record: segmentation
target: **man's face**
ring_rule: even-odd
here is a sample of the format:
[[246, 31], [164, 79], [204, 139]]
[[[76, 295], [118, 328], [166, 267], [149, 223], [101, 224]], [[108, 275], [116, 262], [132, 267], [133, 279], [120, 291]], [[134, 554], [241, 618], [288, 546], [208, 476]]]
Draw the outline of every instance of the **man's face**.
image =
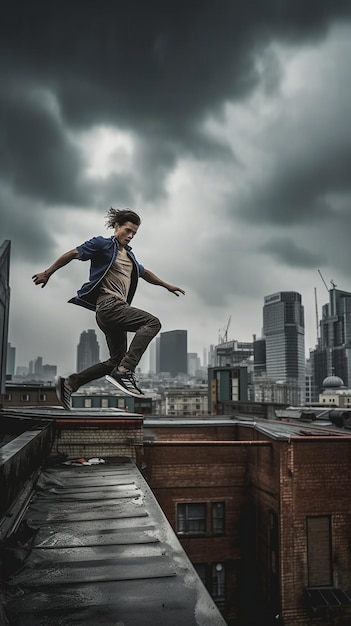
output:
[[118, 241], [121, 246], [124, 247], [129, 244], [132, 239], [137, 232], [138, 226], [133, 223], [129, 221], [121, 225], [115, 224], [115, 230], [114, 234]]

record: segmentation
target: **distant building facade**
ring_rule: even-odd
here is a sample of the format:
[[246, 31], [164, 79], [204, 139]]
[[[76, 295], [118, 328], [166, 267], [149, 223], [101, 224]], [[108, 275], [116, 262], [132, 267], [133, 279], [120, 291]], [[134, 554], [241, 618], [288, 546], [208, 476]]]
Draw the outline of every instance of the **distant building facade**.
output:
[[55, 388], [52, 384], [33, 383], [8, 383], [6, 386], [5, 392], [2, 397], [3, 406], [7, 408], [13, 407], [26, 409], [28, 407], [42, 407], [40, 408], [55, 406], [59, 406], [60, 404], [57, 398]]
[[253, 342], [240, 342], [236, 340], [229, 341], [223, 342], [215, 346], [215, 366], [236, 366], [247, 363], [253, 355]]
[[315, 350], [310, 351], [310, 357], [312, 366], [313, 386], [313, 400], [318, 401], [319, 394], [322, 392], [324, 379], [329, 376], [335, 375], [340, 377], [343, 381], [347, 388], [351, 388], [351, 293], [337, 289], [333, 286], [329, 291], [329, 302], [322, 307], [322, 318], [319, 324], [320, 335]]
[[194, 377], [195, 377], [197, 372], [199, 371], [201, 366], [200, 359], [197, 353], [188, 353], [187, 357], [188, 361], [188, 375]]
[[233, 401], [242, 401], [244, 402], [248, 400], [248, 370], [247, 366], [223, 367], [208, 367], [208, 412], [213, 415], [223, 414], [223, 404]]
[[346, 388], [341, 378], [337, 376], [328, 376], [323, 382], [322, 386], [324, 390], [319, 395], [319, 404], [327, 405], [333, 407], [344, 408], [351, 409], [351, 388]]
[[175, 388], [173, 389], [166, 389], [162, 395], [160, 409], [160, 413], [164, 415], [175, 416], [200, 416], [208, 414], [208, 393], [207, 388]]
[[255, 373], [254, 386], [254, 396], [256, 401], [287, 402], [300, 405], [305, 403], [306, 384], [305, 377], [306, 368], [305, 351], [304, 306], [303, 307], [300, 293], [288, 291], [290, 292], [278, 292], [265, 297], [263, 311], [263, 337], [254, 341], [254, 369]]
[[29, 362], [29, 368], [22, 367], [18, 367], [16, 371], [16, 379], [24, 378], [35, 381], [49, 382], [53, 382], [56, 376], [57, 372], [57, 366], [43, 363], [43, 356], [38, 356], [33, 362], [33, 360]]
[[159, 365], [160, 359], [160, 337], [158, 336], [150, 343], [149, 350], [150, 357], [149, 366], [150, 372], [154, 374], [159, 373], [160, 369]]
[[15, 372], [16, 348], [9, 343], [8, 342], [7, 355], [6, 376], [14, 377]]
[[159, 351], [159, 373], [168, 372], [171, 376], [176, 377], [180, 375], [187, 375], [188, 371], [187, 348], [187, 330], [171, 330], [173, 331], [163, 332], [160, 334]]
[[81, 332], [79, 343], [77, 347], [77, 372], [80, 372], [89, 367], [99, 362], [100, 358], [100, 349], [95, 330], [91, 329]]

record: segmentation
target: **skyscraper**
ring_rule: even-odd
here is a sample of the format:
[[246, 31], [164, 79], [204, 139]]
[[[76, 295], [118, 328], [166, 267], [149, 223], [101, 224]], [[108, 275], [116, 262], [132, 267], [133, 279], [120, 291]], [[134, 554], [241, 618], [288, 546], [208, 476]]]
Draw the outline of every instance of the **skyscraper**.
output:
[[150, 344], [149, 349], [150, 359], [149, 364], [149, 368], [150, 372], [154, 373], [154, 374], [160, 371], [159, 368], [159, 347], [160, 339], [158, 335]]
[[5, 393], [6, 375], [7, 350], [8, 338], [9, 307], [10, 303], [10, 287], [9, 282], [10, 260], [10, 256], [11, 242], [6, 239], [0, 247], [0, 394]]
[[349, 389], [351, 386], [351, 293], [336, 289], [333, 284], [333, 288], [329, 290], [329, 303], [324, 304], [322, 308], [322, 318], [319, 325], [320, 331], [320, 335], [316, 349], [310, 352], [312, 368], [314, 401], [318, 401], [319, 394], [321, 393], [323, 380], [328, 376], [334, 375], [340, 377]]
[[43, 374], [43, 358], [40, 356], [39, 356], [35, 359], [34, 364], [34, 376], [38, 379], [42, 378]]
[[[265, 344], [265, 371], [266, 383], [284, 386], [285, 402], [304, 403], [305, 399], [305, 369], [304, 310], [299, 292], [278, 292], [264, 297], [263, 318], [263, 333]], [[259, 351], [261, 359], [264, 352], [262, 344]]]
[[100, 349], [95, 330], [91, 329], [81, 332], [79, 343], [77, 347], [77, 371], [79, 372], [87, 368], [96, 363], [100, 361]]
[[15, 365], [16, 353], [16, 349], [13, 345], [12, 347], [10, 342], [9, 344], [8, 342], [7, 355], [6, 375], [9, 375], [13, 377], [15, 373]]
[[188, 353], [187, 357], [188, 367], [188, 374], [191, 376], [195, 376], [196, 372], [200, 370], [200, 359], [197, 353]]
[[187, 330], [171, 330], [173, 331], [163, 332], [160, 335], [159, 364], [159, 372], [168, 372], [174, 377], [180, 374], [187, 374]]

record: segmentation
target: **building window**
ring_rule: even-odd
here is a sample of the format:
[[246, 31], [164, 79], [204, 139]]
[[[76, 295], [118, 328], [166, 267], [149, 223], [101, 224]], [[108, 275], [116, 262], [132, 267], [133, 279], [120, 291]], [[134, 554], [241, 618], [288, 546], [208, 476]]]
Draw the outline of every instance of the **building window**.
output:
[[206, 533], [206, 503], [193, 503], [177, 504], [177, 534], [197, 535]]
[[104, 408], [108, 408], [109, 406], [109, 399], [107, 398], [102, 398], [101, 401], [101, 407]]
[[29, 402], [30, 400], [30, 395], [28, 394], [21, 394], [21, 401], [25, 402]]
[[92, 404], [92, 399], [90, 398], [85, 398], [84, 401], [84, 407], [87, 408], [91, 408]]
[[7, 393], [5, 393], [4, 396], [4, 401], [11, 401], [12, 397], [11, 394]]
[[47, 394], [43, 393], [40, 393], [39, 396], [39, 400], [42, 402], [46, 402], [47, 400]]
[[211, 590], [213, 598], [217, 600], [224, 600], [225, 596], [225, 572], [223, 563], [213, 563], [212, 566], [212, 588]]
[[330, 516], [312, 516], [306, 518], [307, 546], [308, 578], [308, 587], [333, 586], [332, 575], [332, 557], [331, 534], [331, 520]]
[[198, 564], [194, 564], [194, 568], [196, 571], [204, 586], [206, 586], [207, 580], [207, 567], [206, 563], [196, 563]]
[[212, 529], [212, 534], [223, 534], [225, 531], [225, 502], [212, 502], [211, 505]]

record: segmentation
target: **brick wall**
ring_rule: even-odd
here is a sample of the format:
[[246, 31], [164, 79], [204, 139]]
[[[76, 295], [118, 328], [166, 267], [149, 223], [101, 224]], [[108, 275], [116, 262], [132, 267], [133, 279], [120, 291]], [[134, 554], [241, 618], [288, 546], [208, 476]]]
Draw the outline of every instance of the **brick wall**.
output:
[[[250, 450], [248, 455], [249, 481], [251, 485], [251, 499], [254, 505], [256, 533], [256, 563], [259, 574], [257, 583], [264, 601], [276, 594], [280, 596], [280, 610], [284, 626], [304, 626], [311, 624], [326, 626], [330, 624], [330, 616], [327, 610], [323, 616], [314, 615], [306, 609], [305, 588], [309, 586], [308, 570], [307, 521], [308, 516], [331, 516], [331, 543], [332, 577], [330, 585], [350, 592], [351, 586], [351, 508], [349, 502], [349, 478], [351, 474], [351, 439], [334, 437], [330, 440], [300, 437], [287, 442], [273, 441], [271, 449], [261, 448]], [[271, 565], [272, 549], [270, 523], [273, 515], [277, 515], [279, 538], [279, 576], [278, 581], [272, 576]], [[351, 612], [349, 607], [343, 607], [333, 611], [333, 626], [351, 624]]]
[[226, 598], [224, 614], [227, 621], [237, 619], [237, 608], [238, 580], [241, 567], [241, 552], [239, 535], [241, 513], [245, 496], [245, 478], [247, 462], [247, 451], [245, 447], [235, 448], [223, 445], [219, 450], [216, 444], [203, 446], [196, 444], [189, 446], [178, 445], [170, 446], [161, 444], [157, 446], [145, 447], [144, 454], [145, 469], [144, 474], [155, 495], [173, 528], [177, 533], [177, 504], [191, 502], [218, 502], [225, 502], [225, 533], [221, 536], [213, 536], [208, 532], [206, 536], [189, 538], [178, 535], [182, 545], [193, 563], [207, 564], [209, 578], [212, 564], [223, 563], [225, 568]]
[[[147, 429], [147, 435], [154, 443], [144, 448], [145, 475], [173, 528], [177, 531], [177, 503], [224, 501], [226, 522], [224, 535], [219, 537], [210, 536], [194, 537], [178, 536], [193, 563], [224, 563], [226, 575], [226, 599], [224, 615], [229, 624], [244, 624], [243, 616], [253, 624], [280, 614], [280, 624], [287, 626], [330, 626], [330, 615], [312, 615], [306, 606], [305, 589], [308, 585], [308, 568], [306, 518], [315, 515], [331, 515], [333, 585], [350, 593], [351, 587], [351, 509], [349, 497], [349, 482], [351, 474], [351, 438], [334, 437], [324, 438], [300, 436], [287, 440], [273, 440], [247, 426], [202, 427], [158, 428]], [[351, 623], [350, 608], [343, 607], [332, 614], [333, 626], [345, 626]]]

